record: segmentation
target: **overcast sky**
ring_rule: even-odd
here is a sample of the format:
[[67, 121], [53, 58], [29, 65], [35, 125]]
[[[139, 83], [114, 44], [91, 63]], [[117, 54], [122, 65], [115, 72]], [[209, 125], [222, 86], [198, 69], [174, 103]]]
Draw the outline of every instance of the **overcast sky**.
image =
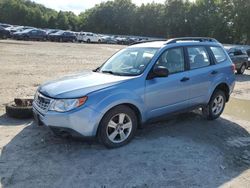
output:
[[[95, 4], [99, 4], [99, 3], [107, 1], [108, 0], [32, 0], [35, 2], [45, 5], [46, 7], [54, 9], [58, 11], [60, 10], [67, 11], [72, 11], [77, 14], [78, 14], [84, 10], [90, 8], [94, 7]], [[142, 5], [140, 4], [145, 3], [153, 2], [153, 0], [132, 0], [132, 2], [138, 5]], [[154, 2], [160, 3], [164, 3], [166, 1], [164, 0], [154, 0]]]

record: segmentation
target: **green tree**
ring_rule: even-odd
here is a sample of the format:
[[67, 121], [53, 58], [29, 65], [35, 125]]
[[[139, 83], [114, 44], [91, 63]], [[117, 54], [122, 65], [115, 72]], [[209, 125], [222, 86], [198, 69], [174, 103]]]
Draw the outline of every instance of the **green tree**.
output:
[[57, 16], [56, 23], [56, 28], [62, 29], [65, 30], [63, 29], [68, 29], [68, 25], [69, 25], [68, 19], [64, 12], [62, 11], [60, 11]]

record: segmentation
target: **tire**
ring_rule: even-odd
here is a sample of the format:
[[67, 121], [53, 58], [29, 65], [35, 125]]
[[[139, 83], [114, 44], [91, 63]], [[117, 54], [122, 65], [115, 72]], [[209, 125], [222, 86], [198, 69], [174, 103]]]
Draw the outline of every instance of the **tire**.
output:
[[24, 36], [24, 40], [27, 41], [29, 40], [29, 37], [28, 36]]
[[90, 43], [91, 42], [90, 39], [87, 39], [87, 43]]
[[[120, 147], [129, 143], [134, 136], [137, 129], [137, 117], [135, 113], [132, 109], [127, 106], [123, 105], [122, 105], [115, 107], [106, 113], [102, 119], [99, 125], [98, 136], [100, 142], [108, 148], [115, 148]], [[123, 126], [127, 124], [126, 128]], [[112, 121], [113, 123], [110, 122]]]
[[99, 45], [101, 42], [100, 38], [98, 41]]
[[226, 97], [224, 92], [221, 90], [216, 90], [213, 94], [207, 106], [203, 108], [202, 109], [203, 115], [209, 120], [214, 120], [218, 118], [222, 113], [224, 109], [226, 101]]
[[8, 104], [7, 104], [5, 108], [6, 108], [6, 112], [7, 116], [19, 119], [25, 119], [32, 118], [33, 116], [32, 106], [24, 106], [26, 107], [20, 106], [16, 106], [13, 102]]
[[7, 39], [7, 35], [5, 34], [3, 34], [2, 39]]
[[243, 74], [246, 69], [247, 68], [245, 62], [238, 71], [237, 69], [237, 73], [239, 74]]

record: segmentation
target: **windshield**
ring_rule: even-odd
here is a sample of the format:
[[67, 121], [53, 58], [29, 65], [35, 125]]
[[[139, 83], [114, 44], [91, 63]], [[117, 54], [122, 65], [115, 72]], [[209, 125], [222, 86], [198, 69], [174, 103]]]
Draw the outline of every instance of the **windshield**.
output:
[[26, 29], [20, 32], [24, 33], [27, 33], [33, 30], [34, 29]]
[[158, 48], [127, 48], [120, 51], [113, 56], [101, 67], [99, 71], [104, 73], [108, 73], [116, 75], [127, 76], [135, 76], [141, 74], [149, 63], [155, 54], [157, 52]]
[[62, 30], [58, 31], [54, 34], [56, 34], [60, 35], [64, 33], [64, 31], [60, 31]]

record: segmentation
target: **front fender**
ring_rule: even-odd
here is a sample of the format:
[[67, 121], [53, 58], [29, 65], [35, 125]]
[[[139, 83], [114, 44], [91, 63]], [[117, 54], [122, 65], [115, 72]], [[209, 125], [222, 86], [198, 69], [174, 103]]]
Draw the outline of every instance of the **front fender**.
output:
[[144, 103], [143, 94], [141, 94], [141, 95], [136, 92], [131, 92], [130, 90], [122, 89], [120, 90], [112, 90], [104, 92], [104, 91], [91, 94], [86, 105], [94, 110], [99, 112], [104, 115], [104, 114], [112, 108], [118, 105], [123, 104], [129, 104], [133, 105], [140, 111], [142, 122], [145, 120], [145, 107]]

